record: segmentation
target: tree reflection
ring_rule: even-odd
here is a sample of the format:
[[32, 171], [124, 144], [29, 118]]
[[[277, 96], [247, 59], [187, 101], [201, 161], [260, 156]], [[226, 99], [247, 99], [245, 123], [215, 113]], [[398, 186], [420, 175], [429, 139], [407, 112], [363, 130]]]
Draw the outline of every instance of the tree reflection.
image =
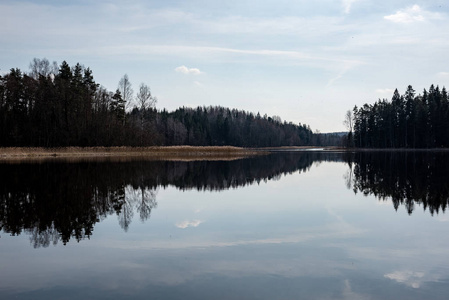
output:
[[[18, 235], [24, 230], [29, 236], [34, 247], [46, 247], [52, 244], [57, 244], [60, 240], [64, 245], [72, 238], [78, 241], [91, 236], [95, 224], [113, 213], [118, 214], [120, 226], [127, 231], [132, 218], [134, 207], [141, 212], [141, 219], [146, 220], [150, 215], [151, 209], [156, 206], [156, 191], [150, 188], [132, 189], [133, 173], [124, 166], [94, 162], [73, 164], [52, 162], [39, 164], [2, 164], [0, 178], [0, 229], [13, 235]], [[134, 196], [141, 193], [138, 198]]]
[[119, 223], [122, 228], [127, 231], [132, 220], [134, 215], [134, 209], [139, 213], [140, 219], [143, 222], [150, 218], [150, 216], [152, 209], [157, 207], [156, 197], [157, 191], [146, 188], [142, 186], [138, 190], [130, 186], [127, 186], [124, 190], [124, 195], [121, 201], [120, 209], [117, 213], [119, 219]]
[[432, 215], [441, 211], [445, 212], [449, 199], [449, 175], [447, 171], [449, 168], [449, 157], [448, 153], [442, 152], [428, 152], [424, 151], [418, 152], [405, 151], [401, 152], [368, 152], [356, 153], [346, 156], [346, 161], [351, 164], [354, 163], [353, 176], [347, 177], [351, 184], [352, 188], [355, 193], [361, 192], [365, 195], [371, 194], [384, 201], [391, 200], [396, 211], [403, 204], [410, 215], [417, 207], [422, 205], [424, 210], [428, 210]]
[[174, 186], [182, 190], [190, 189], [205, 190], [223, 190], [280, 178], [284, 174], [290, 174], [296, 172], [307, 172], [315, 161], [341, 161], [341, 156], [330, 153], [283, 153], [231, 161], [144, 161], [132, 160], [124, 162], [87, 161], [74, 163], [56, 161], [36, 163], [0, 163], [0, 230], [17, 236], [23, 232], [29, 235], [34, 247], [45, 247], [62, 241], [64, 245], [72, 239], [78, 241], [91, 237], [95, 225], [110, 215], [117, 214], [119, 224], [127, 232], [136, 212], [142, 222], [150, 218], [152, 210], [157, 207], [156, 195], [159, 187]]
[[432, 214], [447, 210], [449, 195], [449, 176], [446, 171], [449, 167], [449, 154], [442, 152], [394, 152], [318, 153], [282, 153], [232, 161], [169, 161], [129, 160], [124, 162], [88, 161], [73, 163], [56, 161], [36, 163], [0, 163], [0, 229], [15, 236], [24, 232], [30, 236], [33, 247], [46, 247], [62, 242], [64, 245], [71, 240], [79, 241], [92, 235], [95, 224], [112, 215], [117, 215], [118, 222], [125, 232], [129, 229], [135, 216], [143, 222], [149, 219], [153, 210], [157, 207], [157, 192], [160, 187], [174, 186], [181, 190], [189, 189], [219, 191], [278, 179], [287, 174], [307, 172], [315, 164], [325, 161], [346, 161], [350, 167], [344, 176], [347, 186], [356, 193], [371, 194], [385, 201], [392, 201], [395, 209], [403, 204], [410, 215], [420, 205]]

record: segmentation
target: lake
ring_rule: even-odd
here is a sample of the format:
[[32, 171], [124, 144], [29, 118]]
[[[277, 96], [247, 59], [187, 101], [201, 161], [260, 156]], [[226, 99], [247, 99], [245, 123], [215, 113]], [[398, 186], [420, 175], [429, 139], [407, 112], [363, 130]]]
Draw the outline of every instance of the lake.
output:
[[0, 163], [0, 299], [371, 299], [447, 299], [449, 291], [449, 217], [445, 212], [449, 197], [449, 152], [394, 152], [336, 153], [322, 151], [277, 152], [266, 156], [224, 161], [160, 161], [140, 159], [122, 159], [48, 160]]

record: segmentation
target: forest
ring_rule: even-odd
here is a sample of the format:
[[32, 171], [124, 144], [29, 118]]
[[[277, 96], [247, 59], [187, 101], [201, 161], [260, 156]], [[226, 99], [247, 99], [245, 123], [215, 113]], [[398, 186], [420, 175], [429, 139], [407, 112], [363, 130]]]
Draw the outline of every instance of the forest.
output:
[[161, 146], [180, 145], [213, 146], [228, 145], [244, 147], [267, 147], [338, 144], [341, 140], [340, 136], [314, 134], [308, 125], [283, 122], [279, 116], [270, 116], [217, 106], [191, 108], [183, 107], [171, 112], [156, 109], [157, 99], [151, 93], [150, 87], [143, 82], [135, 95], [129, 78], [125, 74], [119, 81], [117, 90], [112, 92], [95, 82], [92, 70], [78, 63], [72, 67], [65, 61], [59, 65], [55, 62], [51, 63], [46, 59], [34, 59], [30, 64], [30, 69], [28, 73], [15, 68], [0, 77], [0, 146], [5, 147], [125, 146]]
[[346, 144], [351, 147], [372, 148], [440, 148], [449, 146], [449, 101], [447, 92], [444, 87], [440, 90], [439, 86], [431, 85], [428, 91], [425, 88], [421, 94], [416, 95], [415, 91], [410, 84], [406, 90], [404, 95], [400, 95], [397, 89], [396, 89], [390, 102], [386, 99], [379, 100], [373, 104], [365, 104], [361, 107], [354, 107], [353, 111], [348, 111], [345, 120], [349, 133], [346, 140]]

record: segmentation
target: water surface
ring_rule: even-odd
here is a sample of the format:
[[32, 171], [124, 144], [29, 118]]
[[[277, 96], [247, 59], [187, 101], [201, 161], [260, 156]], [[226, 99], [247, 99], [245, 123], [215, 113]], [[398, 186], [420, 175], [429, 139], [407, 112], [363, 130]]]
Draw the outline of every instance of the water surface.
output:
[[447, 216], [444, 212], [449, 199], [449, 156], [444, 153], [349, 153], [301, 152], [297, 153], [277, 153], [269, 156], [231, 161], [199, 161], [195, 162], [132, 160], [118, 162], [105, 160], [88, 160], [80, 162], [50, 161], [0, 164], [0, 299], [324, 299], [446, 299], [449, 291], [449, 263], [446, 258], [449, 248]]

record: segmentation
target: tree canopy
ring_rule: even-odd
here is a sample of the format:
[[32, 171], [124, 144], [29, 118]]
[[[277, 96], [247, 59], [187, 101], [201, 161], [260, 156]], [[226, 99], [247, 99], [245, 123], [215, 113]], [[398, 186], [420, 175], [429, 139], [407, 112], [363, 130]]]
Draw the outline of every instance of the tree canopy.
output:
[[353, 125], [354, 133], [350, 132], [348, 136], [348, 144], [358, 147], [377, 148], [428, 148], [449, 147], [449, 101], [447, 92], [444, 87], [440, 90], [439, 86], [431, 85], [428, 91], [425, 88], [421, 94], [416, 95], [415, 91], [410, 84], [402, 96], [396, 88], [390, 102], [386, 99], [379, 100], [373, 104], [365, 104], [361, 107], [354, 107], [353, 112]]

